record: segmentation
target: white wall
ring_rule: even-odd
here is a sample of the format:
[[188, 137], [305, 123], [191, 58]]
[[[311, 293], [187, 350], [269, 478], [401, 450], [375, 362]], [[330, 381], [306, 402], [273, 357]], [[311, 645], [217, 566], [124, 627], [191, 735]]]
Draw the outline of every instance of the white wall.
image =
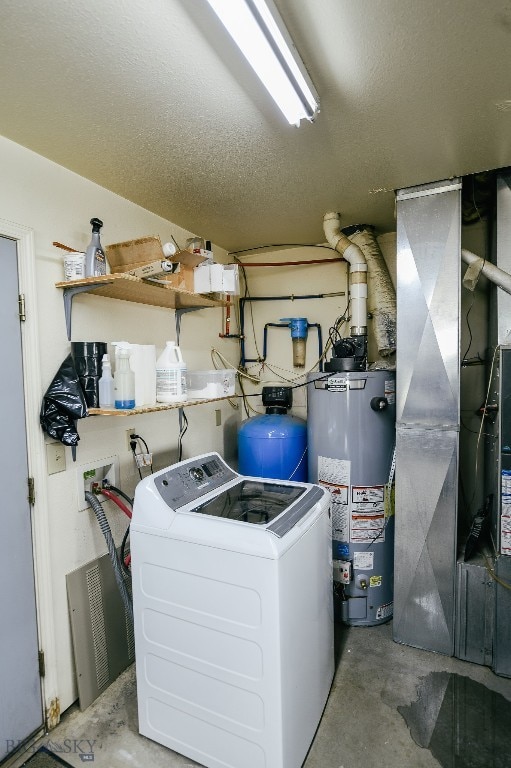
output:
[[[303, 300], [296, 299], [285, 301], [246, 303], [245, 317], [246, 357], [253, 358], [263, 354], [263, 331], [265, 323], [278, 322], [285, 317], [307, 317], [309, 323], [321, 323], [324, 347], [328, 344], [329, 329], [344, 312], [348, 301], [347, 288], [347, 263], [341, 259], [336, 262], [302, 266], [274, 267], [245, 267], [250, 296], [311, 295], [345, 292], [344, 296], [327, 296]], [[306, 380], [306, 373], [314, 367], [317, 371], [318, 349], [317, 331], [312, 327], [309, 332], [305, 370], [293, 369], [291, 336], [288, 329], [268, 328], [268, 354], [265, 364], [248, 363], [248, 371], [252, 374], [260, 374], [263, 384], [285, 383], [279, 376], [299, 384]], [[318, 260], [335, 258], [336, 254], [331, 249], [304, 246], [299, 248], [283, 249], [267, 253], [256, 251], [250, 254], [242, 254], [241, 259], [244, 264], [256, 263]], [[306, 414], [306, 387], [293, 390], [293, 414], [304, 418]], [[395, 271], [395, 232], [386, 238], [386, 258], [389, 262], [390, 271]], [[368, 359], [371, 363], [377, 355], [370, 318], [368, 324]], [[259, 398], [250, 398], [250, 404], [262, 413], [263, 409]], [[254, 386], [248, 383], [246, 387], [247, 392], [259, 391], [261, 385]], [[342, 336], [349, 336], [349, 323], [341, 328]]]
[[[28, 364], [40, 367], [41, 397], [70, 349], [65, 330], [62, 293], [54, 284], [63, 279], [62, 252], [52, 246], [52, 241], [60, 241], [82, 251], [90, 239], [89, 218], [98, 215], [104, 222], [102, 245], [157, 233], [165, 243], [173, 234], [180, 244], [191, 234], [209, 235], [205, 233], [190, 233], [89, 181], [0, 136], [0, 218], [33, 228], [36, 255], [37, 307], [40, 356]], [[131, 418], [109, 417], [91, 417], [77, 423], [80, 436], [77, 463], [73, 464], [70, 450], [66, 449], [67, 469], [61, 473], [35, 479], [39, 486], [39, 498], [48, 498], [42, 509], [40, 500], [34, 514], [47, 517], [50, 547], [53, 606], [44, 606], [44, 610], [53, 612], [56, 646], [56, 659], [47, 658], [47, 667], [56, 663], [61, 710], [66, 709], [77, 697], [74, 674], [65, 580], [65, 574], [105, 553], [106, 547], [91, 511], [77, 512], [77, 465], [117, 454], [120, 460], [122, 490], [133, 494], [137, 479], [131, 455], [126, 449], [125, 430], [133, 426], [145, 439], [155, 454], [155, 469], [161, 468], [175, 460], [178, 431], [176, 410]], [[154, 343], [161, 350], [166, 340], [175, 338], [173, 311], [88, 295], [75, 298], [72, 340], [105, 340], [126, 339], [136, 343]], [[217, 338], [222, 329], [222, 309], [215, 308], [184, 315], [181, 342], [184, 357], [190, 368], [211, 369], [210, 349], [213, 345], [236, 359], [235, 343]], [[234, 448], [232, 434], [224, 442], [224, 425], [235, 414], [230, 405], [226, 401], [187, 409], [190, 426], [184, 440], [184, 457], [213, 449], [229, 456]], [[126, 524], [122, 513], [108, 503], [106, 507], [118, 542]], [[222, 426], [215, 425], [215, 408], [222, 411]], [[214, 247], [217, 260], [225, 261], [226, 253]], [[27, 312], [34, 313], [34, 301], [29, 297]], [[38, 415], [35, 411], [27, 416], [37, 423]]]

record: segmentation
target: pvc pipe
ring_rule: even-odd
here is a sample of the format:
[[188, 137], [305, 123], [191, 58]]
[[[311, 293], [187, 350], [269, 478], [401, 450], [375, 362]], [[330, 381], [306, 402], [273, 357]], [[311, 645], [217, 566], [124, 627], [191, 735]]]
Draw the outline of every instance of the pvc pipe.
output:
[[511, 275], [501, 269], [492, 263], [485, 260], [473, 253], [463, 248], [461, 254], [462, 260], [469, 265], [464, 278], [463, 283], [465, 287], [473, 291], [475, 288], [479, 277], [482, 273], [488, 279], [507, 293], [511, 295]]
[[355, 228], [349, 236], [350, 241], [358, 245], [366, 258], [368, 270], [368, 287], [369, 291], [368, 310], [373, 318], [372, 326], [376, 344], [379, 354], [383, 357], [387, 357], [396, 352], [396, 294], [388, 269], [378, 242], [371, 228], [364, 225]]
[[350, 265], [351, 331], [351, 335], [367, 335], [367, 293], [359, 288], [367, 283], [367, 264], [365, 256], [360, 248], [341, 232], [340, 223], [340, 214], [335, 212], [329, 212], [324, 215], [323, 224], [325, 235], [328, 242]]

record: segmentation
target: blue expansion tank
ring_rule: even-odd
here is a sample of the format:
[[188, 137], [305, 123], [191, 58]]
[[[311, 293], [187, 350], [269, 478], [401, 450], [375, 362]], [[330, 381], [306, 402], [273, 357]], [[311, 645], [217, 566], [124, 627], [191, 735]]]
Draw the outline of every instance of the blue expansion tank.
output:
[[[244, 475], [307, 482], [307, 426], [304, 420], [287, 414], [287, 408], [291, 406], [290, 387], [263, 387], [263, 404], [267, 405], [266, 414], [251, 418], [244, 422], [238, 431], [238, 446], [239, 472]], [[283, 403], [283, 394], [288, 399]]]
[[242, 425], [238, 434], [239, 473], [245, 475], [299, 481], [307, 481], [307, 430], [306, 421], [286, 414], [266, 414], [251, 418]]

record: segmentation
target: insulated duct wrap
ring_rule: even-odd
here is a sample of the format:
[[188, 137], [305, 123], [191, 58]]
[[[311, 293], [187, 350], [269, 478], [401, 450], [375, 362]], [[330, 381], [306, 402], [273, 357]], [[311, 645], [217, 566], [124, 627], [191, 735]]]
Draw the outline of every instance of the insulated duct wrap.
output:
[[372, 231], [366, 227], [349, 235], [349, 239], [359, 247], [366, 259], [368, 270], [368, 311], [373, 317], [374, 334], [379, 354], [383, 357], [387, 357], [396, 352], [396, 295], [389, 272], [379, 245]]

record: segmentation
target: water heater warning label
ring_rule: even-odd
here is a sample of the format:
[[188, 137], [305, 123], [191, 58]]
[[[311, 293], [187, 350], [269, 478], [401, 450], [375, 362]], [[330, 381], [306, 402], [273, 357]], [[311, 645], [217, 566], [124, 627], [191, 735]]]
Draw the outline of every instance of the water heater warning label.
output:
[[379, 543], [385, 540], [384, 486], [372, 486], [368, 487], [352, 486], [352, 493], [350, 532], [350, 542], [355, 543]]
[[370, 551], [363, 551], [361, 552], [354, 552], [353, 557], [353, 568], [356, 570], [373, 570], [374, 564], [374, 552]]
[[339, 541], [349, 541], [349, 490], [351, 463], [348, 461], [318, 456], [318, 482], [330, 491], [332, 500], [332, 537]]

